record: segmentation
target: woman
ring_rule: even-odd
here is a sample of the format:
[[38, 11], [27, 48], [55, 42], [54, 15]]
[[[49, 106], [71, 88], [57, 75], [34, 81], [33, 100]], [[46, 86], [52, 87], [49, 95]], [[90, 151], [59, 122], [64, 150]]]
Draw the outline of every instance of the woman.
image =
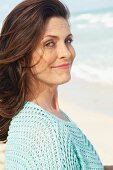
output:
[[102, 170], [103, 168], [102, 164], [95, 150], [87, 138], [68, 116], [60, 109], [58, 101], [58, 86], [69, 81], [71, 77], [70, 72], [75, 55], [75, 54], [72, 44], [72, 39], [73, 39], [68, 21], [69, 13], [67, 8], [58, 0], [25, 0], [16, 7], [8, 16], [1, 31], [0, 42], [0, 114], [1, 118], [0, 123], [0, 140], [6, 140], [5, 170], [10, 170], [54, 170], [84, 170], [93, 169]]

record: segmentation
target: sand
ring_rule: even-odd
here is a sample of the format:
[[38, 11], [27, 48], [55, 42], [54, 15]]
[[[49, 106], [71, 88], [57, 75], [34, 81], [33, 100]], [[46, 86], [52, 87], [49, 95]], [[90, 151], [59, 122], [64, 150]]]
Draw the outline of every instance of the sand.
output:
[[91, 142], [95, 148], [99, 155], [101, 160], [104, 165], [113, 165], [113, 87], [109, 86], [103, 84], [91, 83], [72, 77], [72, 79], [70, 83], [65, 84], [65, 85], [60, 87], [59, 92], [60, 90], [60, 99], [61, 107], [68, 115], [78, 126], [85, 134]]
[[[85, 110], [83, 110], [80, 108], [75, 107], [76, 112], [74, 114], [73, 110], [73, 106], [70, 105], [69, 107], [66, 107], [67, 113], [71, 118], [85, 134], [91, 142], [95, 148], [100, 157], [101, 160], [104, 165], [113, 165], [113, 137], [112, 133], [113, 125], [113, 120], [109, 117], [100, 113], [92, 113]], [[63, 103], [62, 104], [63, 106]]]
[[[85, 134], [91, 142], [95, 148], [99, 155], [101, 160], [104, 165], [113, 165], [113, 137], [112, 133], [113, 125], [113, 119], [112, 119], [104, 114], [98, 113], [92, 113], [77, 107], [78, 106], [72, 106], [71, 104], [69, 105], [65, 103], [61, 102], [62, 108], [65, 107], [66, 112], [69, 116], [78, 126]], [[0, 154], [0, 159], [1, 157], [3, 158], [5, 156], [1, 155]], [[2, 170], [2, 168], [0, 165], [0, 170]], [[2, 147], [0, 144], [0, 148]], [[77, 111], [74, 111], [75, 110]]]
[[[95, 148], [98, 153], [103, 164], [104, 165], [113, 165], [113, 90], [112, 86], [108, 86], [104, 84], [91, 83], [72, 77], [72, 78], [71, 82], [59, 87], [59, 92], [60, 92], [59, 96], [60, 100], [60, 105], [61, 109], [67, 113], [68, 115], [78, 126], [85, 134], [91, 142]], [[1, 166], [0, 170], [2, 170]]]

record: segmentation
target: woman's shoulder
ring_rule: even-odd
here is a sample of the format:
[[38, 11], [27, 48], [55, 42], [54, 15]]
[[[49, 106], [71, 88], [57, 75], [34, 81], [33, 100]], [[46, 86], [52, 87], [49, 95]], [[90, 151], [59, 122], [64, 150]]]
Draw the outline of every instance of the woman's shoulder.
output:
[[37, 129], [41, 128], [41, 129], [49, 127], [51, 127], [51, 129], [56, 129], [58, 125], [57, 126], [57, 122], [56, 122], [49, 117], [47, 113], [42, 108], [36, 104], [31, 102], [25, 102], [24, 106], [23, 107], [18, 113], [16, 116], [14, 116], [10, 124], [9, 128], [9, 132], [16, 131], [20, 131], [18, 130], [23, 131], [28, 130], [29, 132], [33, 130], [33, 129]]
[[[54, 150], [57, 147], [56, 142], [57, 141], [59, 140], [58, 136], [57, 123], [55, 126], [55, 124], [47, 115], [42, 109], [35, 104], [27, 102], [20, 111], [12, 120], [9, 128], [7, 141], [6, 144], [6, 168], [10, 162], [11, 163], [12, 159], [13, 161], [12, 163], [19, 161], [25, 162], [26, 166], [29, 167], [29, 162], [34, 165], [34, 161], [36, 161], [36, 168], [38, 168], [38, 163], [37, 163], [39, 159], [45, 159], [47, 154], [48, 154], [48, 156], [51, 151], [51, 147], [55, 147]], [[32, 169], [31, 168], [27, 168], [30, 169]]]
[[36, 122], [37, 124], [39, 120], [41, 122], [42, 122], [46, 120], [46, 121], [48, 120], [49, 122], [49, 116], [47, 114], [41, 107], [36, 104], [32, 102], [28, 102], [30, 101], [26, 102], [25, 102], [22, 108], [16, 115], [16, 116], [13, 117], [12, 122], [18, 121], [19, 124], [22, 120], [22, 123], [29, 123], [31, 124]]
[[39, 140], [40, 137], [45, 135], [46, 134], [53, 136], [53, 138], [57, 138], [58, 136], [58, 126], [56, 122], [56, 124], [50, 119], [49, 118], [44, 112], [45, 111], [40, 111], [42, 110], [33, 104], [27, 102], [16, 116], [13, 118], [9, 127], [8, 135], [7, 140], [7, 146], [9, 146], [11, 142], [12, 143], [18, 143], [22, 141], [25, 145], [26, 144], [26, 140], [29, 145], [34, 139], [35, 141]]

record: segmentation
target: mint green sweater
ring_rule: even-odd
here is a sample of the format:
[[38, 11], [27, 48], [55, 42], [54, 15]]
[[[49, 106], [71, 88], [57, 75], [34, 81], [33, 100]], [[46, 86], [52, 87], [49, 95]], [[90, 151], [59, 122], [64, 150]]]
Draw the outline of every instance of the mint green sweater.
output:
[[92, 145], [86, 137], [82, 132], [70, 118], [63, 112], [64, 116], [68, 118], [68, 121], [63, 120], [45, 110], [36, 104], [32, 102], [26, 102], [23, 108], [12, 120], [9, 129], [7, 141], [6, 146], [5, 169], [8, 170], [103, 170], [103, 166], [97, 154]]

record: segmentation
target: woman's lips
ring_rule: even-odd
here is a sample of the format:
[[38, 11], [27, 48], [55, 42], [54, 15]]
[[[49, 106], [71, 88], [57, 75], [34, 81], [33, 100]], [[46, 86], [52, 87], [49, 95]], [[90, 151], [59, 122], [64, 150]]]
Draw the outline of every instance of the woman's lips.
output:
[[64, 69], [69, 69], [70, 68], [70, 64], [63, 64], [55, 66], [51, 67], [53, 68], [57, 68]]

